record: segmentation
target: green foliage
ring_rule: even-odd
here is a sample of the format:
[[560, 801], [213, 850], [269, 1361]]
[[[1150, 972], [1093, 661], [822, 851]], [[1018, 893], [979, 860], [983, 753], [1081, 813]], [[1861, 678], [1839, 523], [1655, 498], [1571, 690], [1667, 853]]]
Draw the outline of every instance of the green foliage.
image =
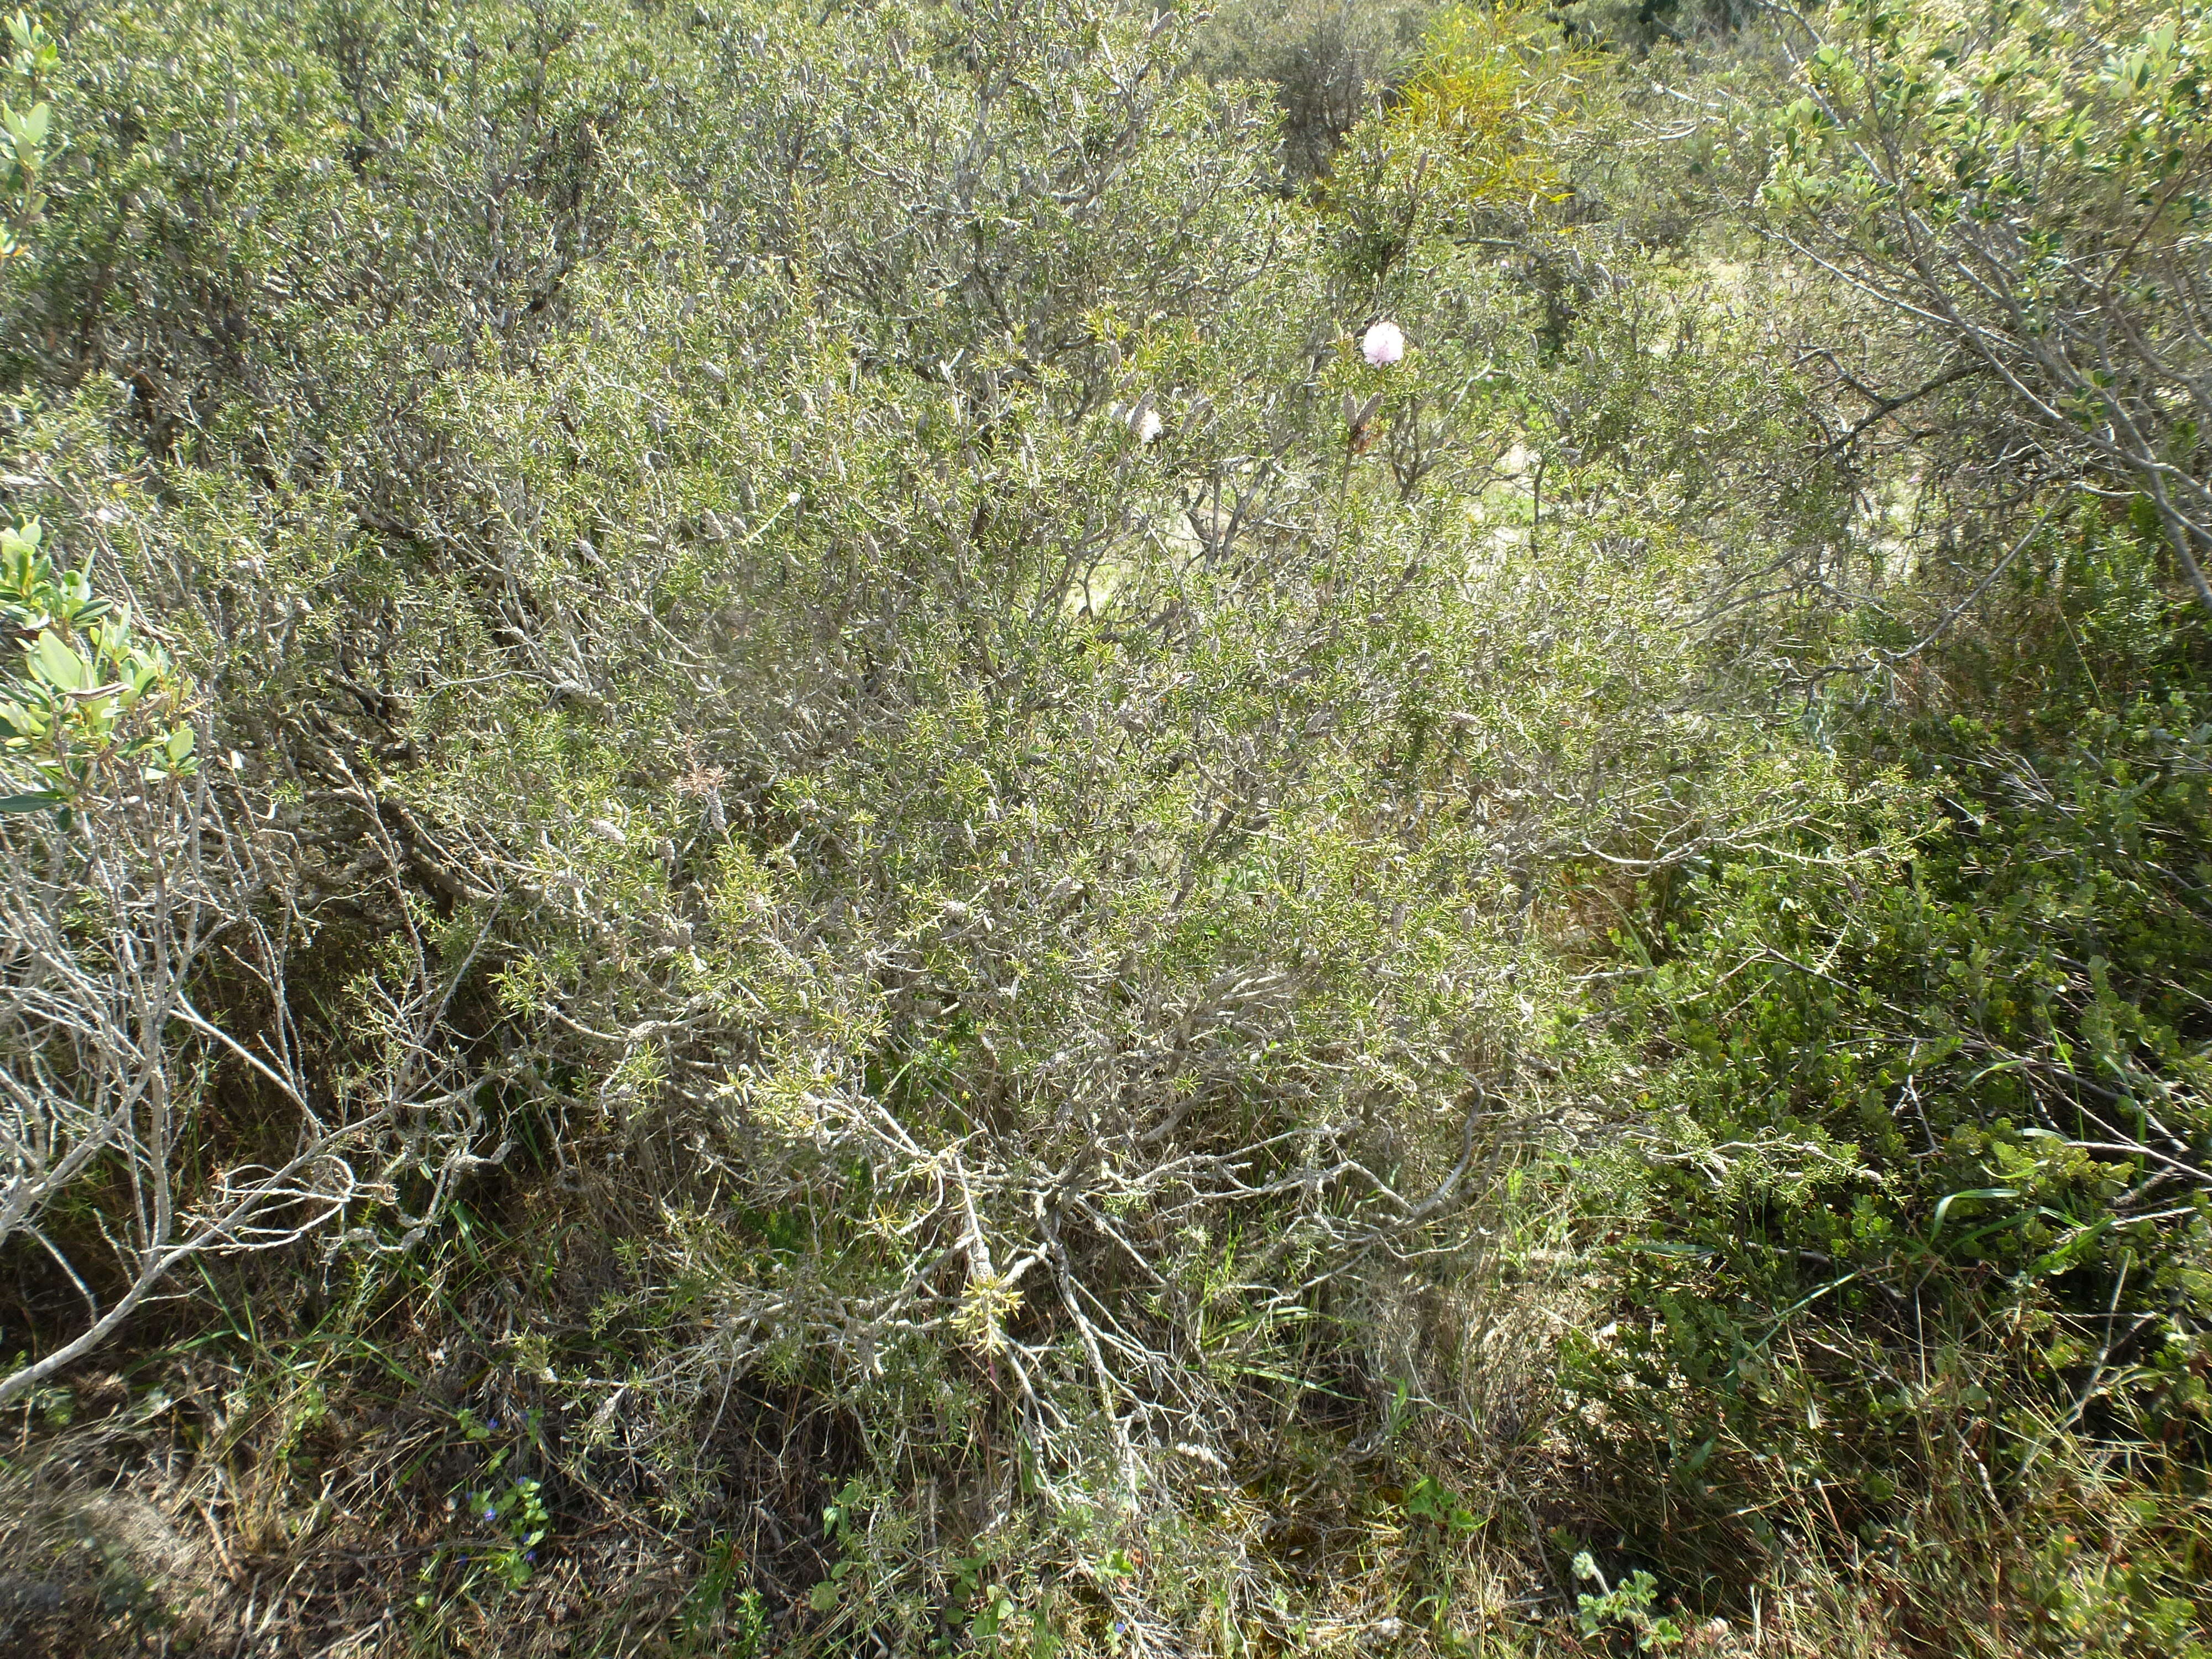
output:
[[1548, 20], [1534, 9], [1447, 7], [1431, 23], [1416, 60], [1393, 103], [1349, 131], [1326, 190], [1340, 219], [1346, 262], [1355, 275], [1378, 277], [1426, 243], [1528, 229], [1553, 218], [1567, 195], [1561, 137], [1573, 126], [1601, 70], [1595, 57], [1569, 49]]
[[176, 718], [187, 686], [160, 644], [134, 628], [128, 607], [94, 595], [85, 571], [57, 572], [43, 546], [44, 527], [34, 517], [20, 528], [0, 529], [0, 624], [13, 632], [21, 655], [0, 672], [0, 743], [8, 761], [34, 781], [32, 788], [0, 799], [0, 812], [67, 807], [114, 769], [150, 783], [196, 770], [193, 728]]
[[1418, 54], [1423, 28], [1437, 7], [1434, 0], [1370, 0], [1368, 3], [1346, 3], [1346, 0], [1232, 0], [1217, 9], [1196, 37], [1195, 67], [1215, 82], [1246, 79], [1270, 83], [1281, 117], [1281, 165], [1285, 185], [1301, 185], [1328, 173], [1346, 135], [1386, 99]]
[[[46, 203], [41, 182], [48, 162], [48, 139], [52, 136], [51, 104], [41, 100], [19, 111], [12, 103], [0, 97], [0, 200], [4, 200], [7, 222], [0, 225], [0, 261], [18, 257], [26, 251], [17, 234], [36, 220]], [[35, 93], [50, 80], [59, 63], [59, 48], [38, 21], [20, 10], [9, 20], [9, 33], [13, 47], [7, 70], [9, 82]]]
[[[2018, 216], [2034, 225], [2049, 276], [2059, 274], [2073, 236], [2136, 240], [2186, 220], [2197, 210], [2178, 185], [2209, 118], [2204, 62], [2206, 15], [2197, 7], [2154, 14], [2128, 5], [1902, 9], [1875, 4], [1836, 9], [1829, 16], [1840, 38], [1811, 53], [1803, 70], [1808, 95], [1784, 110], [1777, 124], [1784, 155], [1769, 187], [1781, 200], [1847, 198], [1869, 213], [1876, 236], [1904, 235], [1908, 212], [1932, 228]], [[1886, 157], [1867, 147], [1877, 134], [1903, 142]], [[1886, 253], [1911, 258], [1902, 243], [1882, 241]]]
[[[2200, 7], [2106, 3], [1911, 7], [1855, 3], [1836, 7], [1799, 72], [1804, 94], [1771, 115], [1776, 160], [1765, 188], [1779, 233], [1934, 333], [1954, 354], [1954, 377], [1987, 376], [1996, 408], [2093, 469], [2143, 492], [2202, 603], [2212, 608], [2200, 557], [2212, 544], [2212, 495], [2207, 494], [2198, 435], [2207, 428], [2203, 313], [2208, 137], [2212, 137], [2212, 15]], [[1899, 388], [1900, 404], [1925, 394]]]
[[1668, 1652], [1682, 1645], [1685, 1636], [1680, 1626], [1671, 1620], [1652, 1612], [1658, 1583], [1648, 1571], [1634, 1570], [1616, 1586], [1609, 1586], [1592, 1556], [1584, 1552], [1576, 1557], [1572, 1566], [1577, 1581], [1595, 1582], [1600, 1593], [1577, 1595], [1577, 1617], [1583, 1636], [1595, 1638], [1618, 1626], [1633, 1640], [1638, 1651]]
[[[1670, 1558], [1716, 1572], [1728, 1553], [1779, 1547], [1752, 1492], [1812, 1488], [1867, 1540], [1900, 1536], [1934, 1480], [1972, 1480], [1970, 1501], [2044, 1489], [2054, 1449], [2114, 1437], [2176, 1471], [2202, 1457], [2209, 1422], [2194, 1376], [2207, 1326], [2200, 1263], [2212, 1238], [2199, 1147], [2209, 1131], [2196, 987], [2212, 969], [2212, 935], [2193, 875], [2208, 842], [2202, 697], [2175, 689], [2106, 707], [2124, 684], [2109, 666], [2100, 690], [2079, 683], [2076, 706], [2039, 710], [2039, 730], [2003, 735], [1972, 717], [1857, 720], [1852, 744], [1887, 775], [1881, 816], [1839, 823], [1819, 837], [1714, 862], [1638, 921], [1634, 974], [1616, 1006], [1634, 1032], [1638, 1208], [1613, 1249], [1626, 1273], [1620, 1322], [1577, 1354], [1578, 1382], [1612, 1425], [1649, 1437], [1676, 1518]], [[2145, 1597], [2173, 1594], [2194, 1559], [2183, 1515], [2159, 1508], [2166, 1534], [2142, 1568]], [[1792, 1478], [1781, 1483], [1758, 1466], [1779, 1443]], [[2144, 561], [2148, 550], [2124, 539], [2121, 562]]]

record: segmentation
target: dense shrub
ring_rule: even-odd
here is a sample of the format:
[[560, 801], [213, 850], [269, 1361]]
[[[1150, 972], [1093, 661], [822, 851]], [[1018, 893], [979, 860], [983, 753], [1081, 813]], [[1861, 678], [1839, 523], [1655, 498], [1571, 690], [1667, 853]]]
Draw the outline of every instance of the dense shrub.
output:
[[1198, 38], [1198, 64], [1210, 79], [1262, 82], [1272, 88], [1281, 114], [1280, 161], [1285, 182], [1294, 186], [1329, 173], [1336, 149], [1358, 124], [1381, 106], [1418, 56], [1423, 27], [1439, 8], [1429, 0], [1358, 5], [1340, 0], [1244, 0], [1220, 8]]
[[1723, 15], [1681, 48], [1511, 7], [1200, 16], [1097, 0], [875, 5], [106, 2], [18, 32], [0, 355], [8, 389], [8, 690], [0, 1392], [24, 1417], [0, 1480], [11, 1638], [363, 1651], [1309, 1652], [1942, 1645], [2171, 1652], [2195, 1637], [2203, 1547], [2204, 665], [2156, 505], [2097, 504], [2117, 475], [2004, 442], [1881, 389], [1945, 349], [1916, 323], [1790, 252], [1809, 234], [1767, 177], [1789, 49]]

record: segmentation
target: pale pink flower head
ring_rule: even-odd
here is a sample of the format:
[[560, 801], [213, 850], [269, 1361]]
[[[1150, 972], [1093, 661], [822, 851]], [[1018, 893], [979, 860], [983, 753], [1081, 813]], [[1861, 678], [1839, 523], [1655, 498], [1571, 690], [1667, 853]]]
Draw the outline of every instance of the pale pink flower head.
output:
[[1388, 319], [1381, 319], [1371, 325], [1362, 337], [1361, 349], [1369, 365], [1379, 368], [1388, 367], [1401, 362], [1405, 352], [1406, 345], [1404, 334], [1396, 324]]
[[1156, 441], [1161, 436], [1164, 428], [1163, 419], [1158, 411], [1147, 408], [1137, 418], [1134, 423], [1134, 430], [1139, 442], [1148, 444]]

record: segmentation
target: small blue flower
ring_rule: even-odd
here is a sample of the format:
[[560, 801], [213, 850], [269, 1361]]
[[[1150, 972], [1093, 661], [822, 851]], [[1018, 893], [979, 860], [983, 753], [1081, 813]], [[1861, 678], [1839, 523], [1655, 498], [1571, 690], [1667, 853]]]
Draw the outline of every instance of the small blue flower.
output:
[[524, 1559], [527, 1562], [533, 1564], [537, 1561], [537, 1552], [533, 1549], [524, 1552]]
[[487, 1424], [488, 1430], [496, 1431], [500, 1427], [497, 1419], [489, 1419]]
[[488, 1521], [496, 1520], [498, 1512], [495, 1507], [487, 1506], [483, 1512], [484, 1518]]

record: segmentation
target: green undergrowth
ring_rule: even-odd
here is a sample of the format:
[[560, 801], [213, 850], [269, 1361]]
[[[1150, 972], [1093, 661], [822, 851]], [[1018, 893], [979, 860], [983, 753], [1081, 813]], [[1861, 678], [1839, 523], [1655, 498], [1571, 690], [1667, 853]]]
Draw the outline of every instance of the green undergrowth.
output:
[[[2155, 546], [2092, 520], [2052, 539], [1995, 631], [1915, 665], [1952, 684], [1875, 720], [1815, 710], [1857, 765], [1884, 769], [1883, 812], [1698, 870], [1629, 918], [1616, 936], [1631, 958], [1613, 1008], [1638, 1126], [1617, 1152], [1629, 1201], [1601, 1246], [1621, 1288], [1613, 1320], [1567, 1346], [1578, 1434], [1613, 1457], [1632, 1444], [1644, 1478], [1596, 1489], [1635, 1556], [1740, 1603], [1801, 1540], [1825, 1533], [1885, 1587], [1917, 1641], [1954, 1626], [1961, 1589], [1991, 1609], [1984, 1644], [2193, 1652], [2205, 1558], [2207, 1211], [2193, 1175], [2209, 1127], [2202, 1108], [2208, 959], [2206, 714], [2196, 620], [2171, 600], [2114, 617], [2108, 593], [2138, 594]], [[2039, 621], [2035, 648], [2021, 651], [2000, 630]], [[2023, 678], [2041, 693], [2027, 708], [2013, 700]]]

